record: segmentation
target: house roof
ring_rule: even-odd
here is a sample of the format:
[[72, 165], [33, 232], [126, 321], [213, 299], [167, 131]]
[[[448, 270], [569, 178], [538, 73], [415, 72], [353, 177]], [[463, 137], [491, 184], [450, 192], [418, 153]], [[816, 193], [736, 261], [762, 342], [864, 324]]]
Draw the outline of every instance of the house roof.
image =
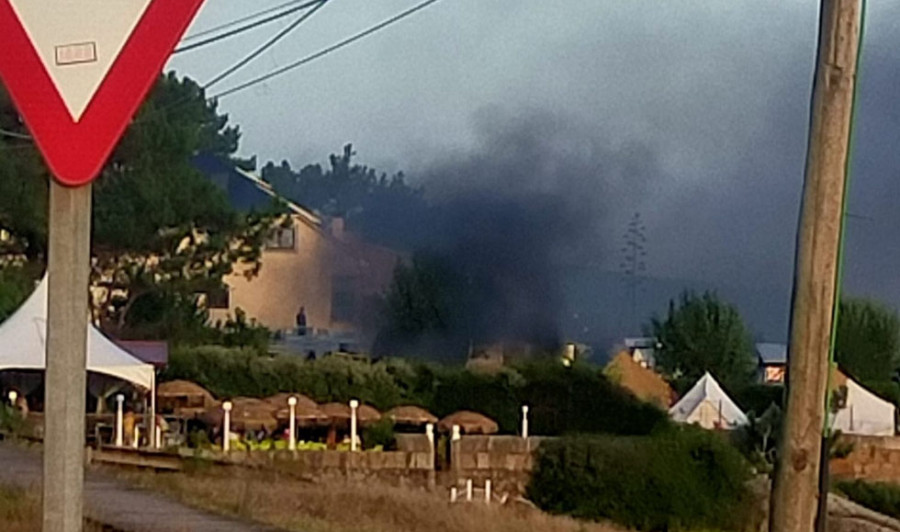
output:
[[757, 343], [755, 347], [757, 355], [763, 364], [787, 364], [787, 347], [785, 344], [775, 343]]
[[270, 209], [279, 202], [283, 204], [285, 209], [291, 214], [298, 215], [310, 225], [321, 226], [321, 220], [313, 213], [307, 209], [278, 195], [272, 186], [257, 175], [238, 167], [235, 163], [219, 156], [208, 154], [199, 154], [192, 159], [192, 164], [196, 168], [225, 193], [230, 204], [239, 211], [263, 210]]
[[114, 340], [117, 345], [141, 361], [160, 367], [165, 367], [168, 362], [169, 353], [168, 344], [162, 341], [136, 341]]

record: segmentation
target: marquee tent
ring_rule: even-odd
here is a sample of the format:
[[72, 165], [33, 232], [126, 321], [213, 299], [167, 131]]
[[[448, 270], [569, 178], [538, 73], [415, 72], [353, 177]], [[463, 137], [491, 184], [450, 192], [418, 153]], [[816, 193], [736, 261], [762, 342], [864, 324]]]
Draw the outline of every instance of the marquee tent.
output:
[[[46, 276], [34, 292], [12, 316], [0, 325], [0, 370], [43, 370], [46, 366], [46, 332], [48, 301], [48, 284]], [[139, 360], [119, 347], [105, 336], [85, 317], [88, 330], [87, 353], [87, 370], [125, 380], [150, 392], [152, 398], [155, 391], [155, 374], [154, 367]]]
[[725, 392], [708, 371], [669, 411], [670, 416], [677, 422], [697, 424], [706, 429], [720, 429], [729, 430], [748, 423], [747, 417]]
[[844, 433], [877, 436], [893, 436], [895, 432], [895, 408], [893, 404], [880, 398], [841, 372], [835, 369], [832, 373], [832, 389], [836, 391], [843, 391], [843, 399], [841, 407], [831, 419], [833, 429], [837, 429]]

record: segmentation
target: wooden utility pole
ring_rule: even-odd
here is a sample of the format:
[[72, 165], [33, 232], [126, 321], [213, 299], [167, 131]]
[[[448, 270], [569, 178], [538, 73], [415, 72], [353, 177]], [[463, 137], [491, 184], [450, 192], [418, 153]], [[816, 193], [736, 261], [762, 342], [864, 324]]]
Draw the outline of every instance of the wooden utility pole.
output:
[[823, 434], [833, 319], [847, 167], [855, 90], [863, 0], [821, 0], [818, 58], [812, 100], [812, 115], [797, 253], [789, 354], [786, 412], [771, 503], [770, 528], [771, 532], [810, 532], [814, 531], [818, 496], [820, 457]]

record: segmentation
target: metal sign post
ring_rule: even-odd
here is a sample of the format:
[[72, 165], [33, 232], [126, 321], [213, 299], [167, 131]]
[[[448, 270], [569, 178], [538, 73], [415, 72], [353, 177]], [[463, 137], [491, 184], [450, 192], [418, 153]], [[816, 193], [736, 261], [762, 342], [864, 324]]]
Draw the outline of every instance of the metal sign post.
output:
[[45, 398], [43, 532], [78, 532], [83, 527], [83, 491], [91, 217], [91, 183], [101, 172], [103, 166], [163, 68], [169, 56], [204, 0], [41, 0], [0, 0], [0, 35], [4, 36], [0, 53], [0, 76], [55, 178], [50, 184], [48, 266], [48, 305]]
[[43, 494], [43, 532], [77, 532], [82, 529], [85, 420], [88, 292], [90, 253], [91, 185], [69, 188], [52, 181], [50, 185], [48, 276], [49, 283], [45, 391], [45, 412]]

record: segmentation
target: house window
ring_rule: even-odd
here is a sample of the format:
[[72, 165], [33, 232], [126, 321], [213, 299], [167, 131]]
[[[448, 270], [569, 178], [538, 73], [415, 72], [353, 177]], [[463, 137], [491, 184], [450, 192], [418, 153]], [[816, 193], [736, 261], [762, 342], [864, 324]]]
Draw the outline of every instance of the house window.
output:
[[208, 292], [206, 295], [206, 305], [208, 309], [228, 309], [230, 304], [230, 292], [228, 286]]
[[274, 229], [266, 243], [266, 249], [285, 250], [295, 249], [295, 229], [292, 227], [280, 227], [275, 229]]

